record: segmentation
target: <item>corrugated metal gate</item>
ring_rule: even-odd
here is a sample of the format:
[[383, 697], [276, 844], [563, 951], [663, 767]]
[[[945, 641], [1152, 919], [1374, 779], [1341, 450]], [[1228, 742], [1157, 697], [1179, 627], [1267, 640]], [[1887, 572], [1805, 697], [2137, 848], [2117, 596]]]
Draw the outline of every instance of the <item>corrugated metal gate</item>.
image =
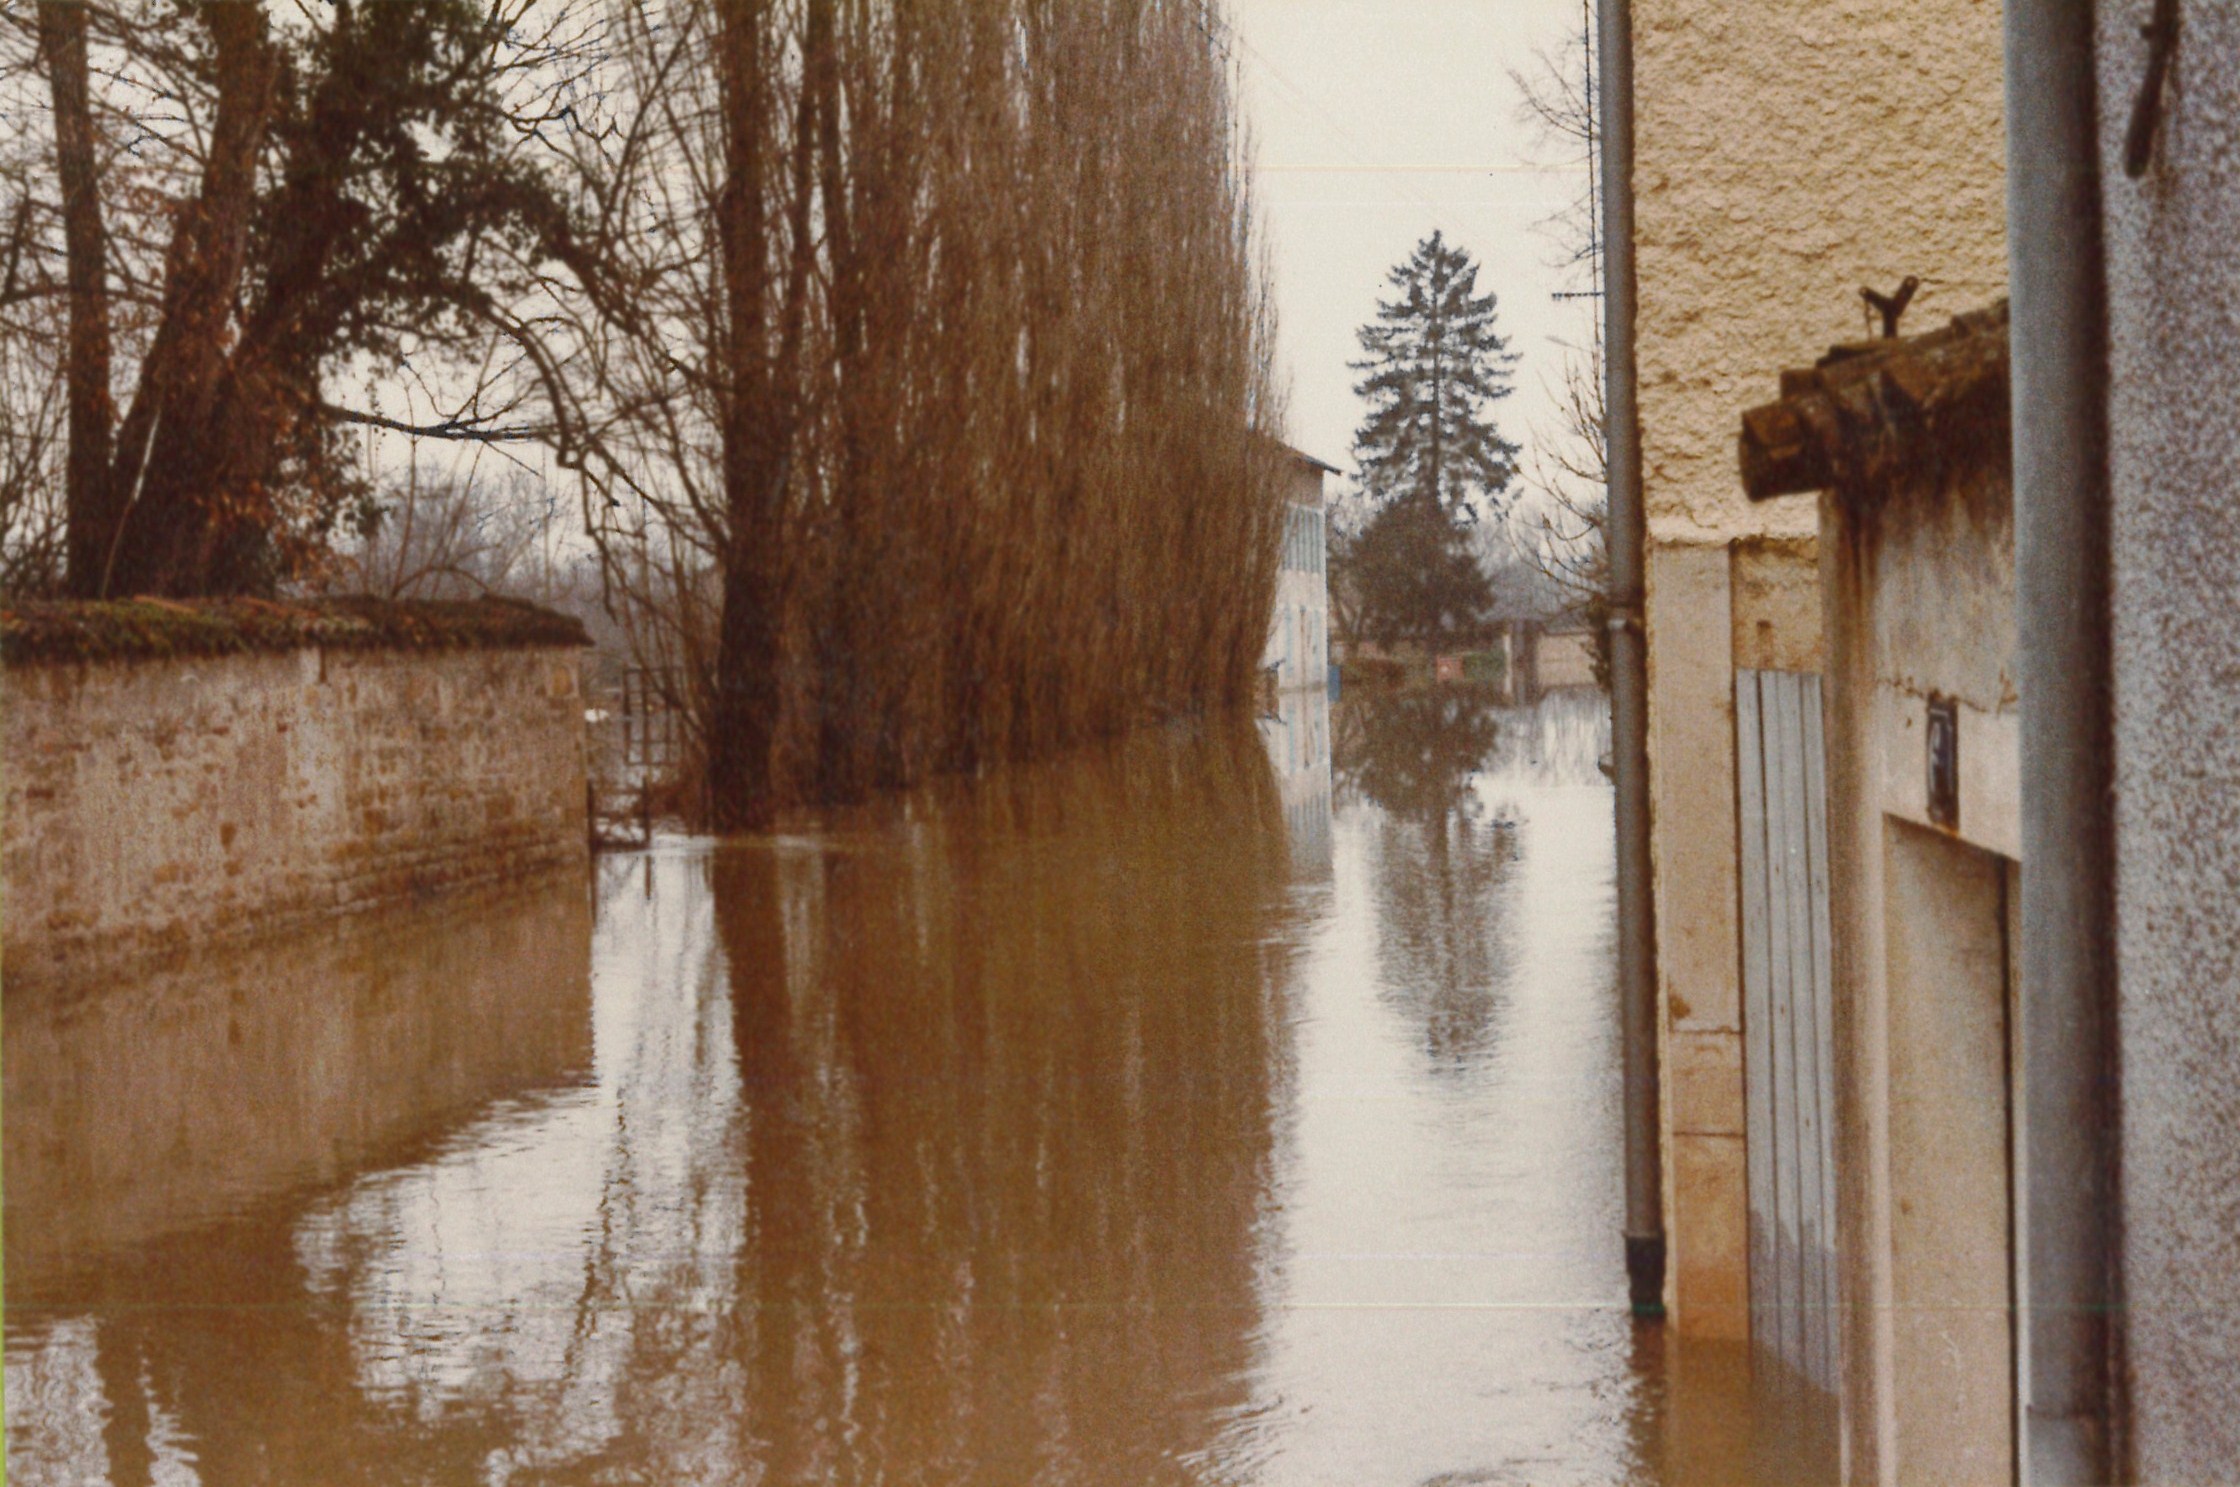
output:
[[1750, 1286], [1753, 1341], [1817, 1386], [1834, 1393], [1837, 1370], [1831, 972], [1826, 832], [1827, 815], [1820, 677], [1814, 674], [1740, 669], [1736, 673]]

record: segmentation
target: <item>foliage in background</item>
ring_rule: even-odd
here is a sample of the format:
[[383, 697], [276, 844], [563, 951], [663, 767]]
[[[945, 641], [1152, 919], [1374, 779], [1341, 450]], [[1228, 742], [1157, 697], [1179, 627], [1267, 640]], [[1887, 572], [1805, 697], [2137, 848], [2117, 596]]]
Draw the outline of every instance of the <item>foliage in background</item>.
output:
[[[1605, 436], [1603, 344], [1599, 311], [1587, 344], [1570, 348], [1561, 373], [1556, 430], [1540, 434], [1522, 472], [1525, 485], [1538, 499], [1530, 519], [1515, 525], [1512, 548], [1562, 596], [1562, 607], [1589, 626], [1594, 637], [1596, 680], [1607, 687], [1609, 662], [1608, 605], [1609, 574], [1604, 529], [1608, 479]], [[1510, 73], [1522, 99], [1520, 112], [1548, 153], [1545, 163], [1583, 167], [1584, 190], [1545, 224], [1557, 242], [1558, 266], [1576, 270], [1590, 297], [1601, 289], [1601, 245], [1592, 15], [1582, 8], [1580, 33], [1561, 50], [1539, 53], [1531, 73]]]
[[505, 594], [579, 613], [597, 607], [598, 577], [591, 555], [565, 539], [575, 516], [572, 503], [532, 473], [516, 469], [494, 478], [484, 477], [471, 463], [464, 470], [424, 465], [414, 450], [401, 477], [368, 473], [368, 498], [330, 564], [328, 589], [392, 599], [454, 600]]
[[1476, 293], [1477, 264], [1436, 231], [1389, 273], [1393, 298], [1379, 301], [1377, 319], [1357, 332], [1365, 357], [1352, 365], [1365, 376], [1355, 389], [1370, 405], [1353, 445], [1365, 515], [1341, 524], [1336, 583], [1347, 591], [1340, 617], [1353, 633], [1386, 646], [1405, 639], [1425, 643], [1477, 634], [1488, 618], [1495, 598], [1469, 535], [1480, 518], [1502, 518], [1519, 450], [1500, 435], [1490, 406], [1509, 395], [1515, 355], [1497, 329], [1496, 296]]
[[1355, 389], [1370, 407], [1354, 439], [1354, 457], [1365, 492], [1380, 508], [1407, 497], [1433, 505], [1460, 524], [1499, 514], [1515, 468], [1518, 448], [1501, 437], [1490, 405], [1510, 396], [1515, 355], [1497, 329], [1497, 296], [1475, 293], [1478, 266], [1467, 250], [1447, 245], [1437, 230], [1388, 274], [1394, 298], [1379, 301], [1376, 320], [1357, 331], [1364, 357], [1351, 365], [1365, 376]]
[[[632, 650], [687, 717], [713, 821], [755, 827], [788, 801], [846, 798], [929, 773], [1044, 752], [1151, 717], [1247, 702], [1271, 609], [1282, 516], [1267, 308], [1218, 0], [593, 0], [581, 5], [425, 0], [271, 8], [225, 0], [49, 0], [0, 15], [0, 408], [0, 550], [9, 594], [465, 593], [530, 584], [555, 599], [586, 554]], [[549, 505], [419, 449], [446, 440], [454, 451], [542, 445], [585, 529], [572, 554], [555, 554]], [[360, 458], [366, 430], [392, 442], [380, 460]]]
[[1477, 638], [1489, 616], [1495, 596], [1465, 528], [1447, 512], [1428, 501], [1410, 495], [1381, 508], [1345, 548], [1342, 574], [1356, 610], [1351, 620], [1358, 635], [1387, 648], [1406, 640], [1430, 647]]

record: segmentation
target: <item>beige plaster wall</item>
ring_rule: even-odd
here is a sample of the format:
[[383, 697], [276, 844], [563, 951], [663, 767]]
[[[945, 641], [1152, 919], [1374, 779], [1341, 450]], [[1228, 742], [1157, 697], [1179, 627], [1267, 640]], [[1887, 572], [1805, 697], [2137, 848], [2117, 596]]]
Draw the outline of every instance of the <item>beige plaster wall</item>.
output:
[[1827, 661], [1823, 683], [1827, 761], [1831, 951], [1834, 997], [1835, 1155], [1842, 1429], [1843, 1482], [1892, 1481], [1897, 1459], [1893, 1364], [1895, 1349], [1891, 1206], [1890, 1022], [1885, 881], [1887, 820], [1882, 809], [1877, 725], [1878, 655], [1869, 618], [1857, 602], [1871, 592], [1872, 544], [1844, 518], [1840, 502], [1822, 499], [1820, 553]]
[[1858, 621], [1872, 628], [1875, 659], [1874, 722], [1880, 756], [1880, 808], [1895, 817], [1929, 827], [1926, 734], [1928, 701], [1933, 694], [1953, 700], [1959, 728], [1959, 819], [1955, 835], [1994, 854], [2020, 860], [2020, 698], [2016, 683], [2017, 629], [2011, 477], [2005, 457], [1997, 454], [1959, 467], [1944, 486], [1915, 485], [1896, 491], [1874, 516], [1867, 532], [1872, 603]]
[[1650, 658], [1653, 841], [1660, 965], [1667, 1000], [1665, 1113], [1674, 1319], [1693, 1335], [1745, 1336], [1747, 1282], [1732, 695], [1734, 666], [1818, 672], [1826, 664], [1817, 587], [1817, 510], [1808, 496], [1752, 506], [1741, 491], [1735, 452], [1740, 412], [1775, 395], [1779, 372], [1867, 334], [1860, 286], [1890, 291], [1909, 274], [1923, 280], [1905, 325], [1915, 331], [1997, 297], [2005, 283], [2002, 20], [1997, 0], [1636, 0], [1634, 11], [1639, 392], [1650, 543], [1646, 613]]
[[[1861, 505], [1823, 496], [1822, 572], [1827, 664], [1831, 919], [1836, 1000], [1838, 1218], [1845, 1347], [1846, 1481], [2005, 1481], [2011, 1465], [2009, 1178], [2008, 915], [2019, 845], [2017, 647], [2010, 479], [2002, 441], [1993, 440]], [[1932, 692], [1955, 700], [1960, 726], [1960, 816], [1956, 831], [1928, 823], [1926, 709]]]
[[1770, 397], [1779, 368], [1811, 364], [1829, 345], [1863, 336], [1862, 283], [1887, 291], [1911, 274], [1923, 281], [1906, 323], [1917, 330], [1997, 297], [2006, 284], [2001, 9], [1989, 0], [1635, 0], [1636, 212], [1639, 291], [1638, 355], [1646, 496], [1653, 540], [1714, 540], [1761, 532], [1810, 537], [1817, 517], [1808, 496], [1751, 507], [1739, 486], [1734, 449], [1739, 412]]
[[1901, 1482], [1999, 1483], [2013, 1480], [2008, 1058], [2007, 863], [1944, 834], [1886, 818], [1884, 859], [1889, 1057], [1891, 1340], [1889, 1405], [1896, 1453], [1880, 1479]]
[[586, 859], [583, 704], [573, 648], [429, 652], [304, 650], [291, 653], [9, 667], [0, 722], [4, 972], [10, 991], [43, 979], [82, 979], [129, 960], [251, 934], [331, 913], [412, 899], [462, 884], [516, 879]]
[[1825, 664], [1816, 539], [1748, 537], [1730, 545], [1732, 658], [1734, 665], [1753, 669], [1819, 673]]
[[1648, 554], [1651, 790], [1659, 983], [1666, 1013], [1662, 1031], [1670, 1305], [1676, 1326], [1693, 1337], [1747, 1338], [1747, 1219], [1741, 1064], [1741, 1008], [1738, 954], [1731, 586], [1729, 555], [1722, 546], [1654, 546]]

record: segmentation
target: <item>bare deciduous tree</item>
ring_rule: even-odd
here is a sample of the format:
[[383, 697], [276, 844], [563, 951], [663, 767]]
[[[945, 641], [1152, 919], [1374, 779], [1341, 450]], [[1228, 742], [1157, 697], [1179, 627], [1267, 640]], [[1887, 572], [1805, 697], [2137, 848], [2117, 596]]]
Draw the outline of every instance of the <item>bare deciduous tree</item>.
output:
[[[1591, 624], [1596, 637], [1598, 674], [1606, 672], [1608, 566], [1604, 535], [1607, 486], [1602, 339], [1598, 315], [1586, 345], [1571, 347], [1561, 370], [1555, 436], [1539, 430], [1522, 474], [1537, 499], [1531, 516], [1514, 524], [1510, 536], [1516, 550], [1562, 595], [1565, 607]], [[1551, 163], [1584, 166], [1584, 189], [1545, 224], [1557, 243], [1558, 266], [1577, 270], [1584, 288], [1567, 292], [1585, 298], [1599, 293], [1601, 273], [1595, 62], [1591, 13], [1582, 6], [1580, 33], [1557, 50], [1539, 52], [1530, 70], [1510, 74], [1522, 98], [1520, 117], [1534, 127]]]
[[[68, 583], [78, 594], [188, 593], [358, 581], [401, 593], [479, 580], [505, 532], [488, 483], [361, 466], [352, 430], [463, 447], [541, 441], [578, 498], [613, 612], [688, 718], [717, 825], [756, 826], [784, 800], [845, 798], [927, 773], [1038, 753], [1147, 718], [1247, 700], [1271, 608], [1282, 516], [1269, 321], [1219, 0], [605, 0], [581, 6], [406, 0], [269, 10], [242, 0], [46, 0], [0, 18], [0, 117], [46, 121], [26, 147], [20, 254], [42, 329], [10, 403], [11, 450], [63, 471]], [[51, 564], [55, 538], [12, 525], [8, 551]]]
[[[383, 421], [329, 401], [329, 379], [352, 362], [381, 364], [423, 379], [438, 363], [469, 367], [535, 296], [546, 263], [569, 261], [575, 237], [546, 178], [550, 87], [579, 65], [586, 38], [566, 19], [541, 20], [528, 0], [389, 0], [273, 12], [244, 0], [178, 5], [146, 0], [39, 0], [33, 14], [0, 17], [1, 74], [11, 117], [33, 112], [31, 79], [43, 73], [48, 135], [19, 205], [31, 241], [16, 261], [18, 293], [64, 301], [66, 332], [52, 351], [66, 387], [68, 443], [64, 475], [68, 588], [75, 594], [248, 592], [275, 587], [325, 551], [336, 517], [362, 494], [342, 482], [336, 431], [350, 421]], [[473, 437], [481, 416], [471, 413], [448, 430]]]
[[1207, 1], [789, 0], [731, 8], [677, 0], [616, 8], [624, 124], [588, 179], [617, 258], [606, 298], [574, 307], [589, 349], [577, 364], [588, 519], [641, 648], [674, 670], [707, 769], [712, 818], [726, 828], [759, 823], [784, 799], [848, 797], [926, 773], [1044, 751], [1157, 714], [1243, 701], [1249, 692], [1272, 598], [1280, 516], [1267, 363], [1268, 331], [1218, 9]]

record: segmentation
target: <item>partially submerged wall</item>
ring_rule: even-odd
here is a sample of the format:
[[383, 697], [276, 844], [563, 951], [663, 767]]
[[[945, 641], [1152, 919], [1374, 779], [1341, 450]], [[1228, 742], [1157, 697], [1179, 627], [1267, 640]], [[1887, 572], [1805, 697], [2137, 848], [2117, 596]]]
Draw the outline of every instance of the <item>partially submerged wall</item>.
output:
[[87, 977], [129, 961], [314, 921], [325, 914], [425, 898], [458, 886], [515, 880], [584, 861], [587, 839], [578, 628], [571, 621], [520, 605], [155, 605], [149, 603], [11, 609], [5, 614], [6, 692], [0, 716], [4, 973], [12, 993], [27, 982]]
[[[2016, 638], [2010, 480], [2003, 448], [1949, 449], [1942, 463], [1859, 497], [1825, 496], [1822, 542], [1828, 639], [1829, 882], [1836, 1017], [1838, 1234], [1844, 1277], [1844, 1396], [1852, 1481], [1991, 1481], [2011, 1478], [2009, 1317], [2006, 925], [2017, 835], [2018, 702], [2012, 681]], [[1930, 699], [1950, 702], [1957, 743], [1956, 811], [1946, 820], [1930, 800]]]
[[1866, 332], [1861, 285], [1889, 293], [1910, 275], [1921, 281], [1907, 324], [1918, 327], [1994, 297], [2005, 283], [2000, 9], [1988, 0], [1920, 0], [1908, 6], [1834, 7], [1808, 0], [1742, 5], [1689, 0], [1635, 0], [1635, 201], [1639, 287], [1638, 371], [1646, 520], [1655, 895], [1660, 980], [1667, 1013], [1665, 1105], [1675, 1321], [1686, 1332], [1742, 1337], [1747, 1333], [1734, 699], [1735, 669], [1820, 670], [1815, 508], [1808, 498], [1752, 506], [1734, 473], [1733, 423], [1772, 367], [1795, 366]]
[[1781, 372], [1779, 400], [1744, 413], [1738, 460], [1748, 494], [1761, 500], [1821, 489], [1818, 551], [1825, 651], [1828, 932], [1842, 1403], [1848, 1481], [1990, 1481], [2011, 1479], [2010, 1227], [2010, 924], [2019, 851], [2016, 585], [2005, 307], [1997, 304], [1941, 327]]

